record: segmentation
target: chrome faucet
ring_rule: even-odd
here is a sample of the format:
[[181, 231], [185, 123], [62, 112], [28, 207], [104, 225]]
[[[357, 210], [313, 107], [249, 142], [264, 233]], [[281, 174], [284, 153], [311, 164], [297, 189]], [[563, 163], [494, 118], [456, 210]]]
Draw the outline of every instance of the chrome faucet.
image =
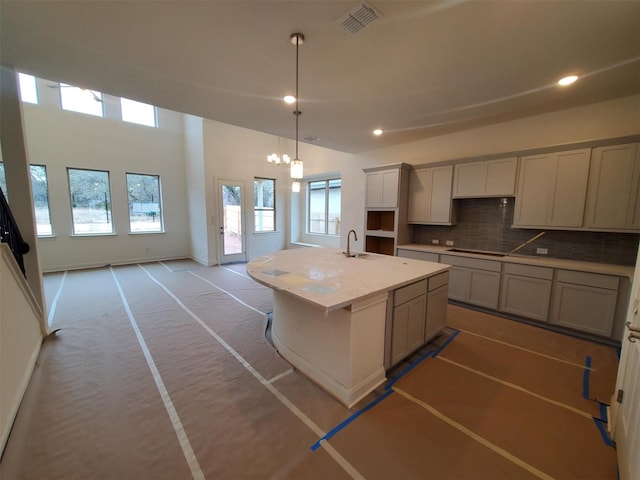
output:
[[348, 232], [347, 239], [347, 249], [345, 254], [347, 258], [350, 258], [351, 257], [350, 246], [350, 237], [351, 233], [353, 233], [354, 239], [356, 242], [358, 240], [357, 237], [356, 231], [352, 229]]

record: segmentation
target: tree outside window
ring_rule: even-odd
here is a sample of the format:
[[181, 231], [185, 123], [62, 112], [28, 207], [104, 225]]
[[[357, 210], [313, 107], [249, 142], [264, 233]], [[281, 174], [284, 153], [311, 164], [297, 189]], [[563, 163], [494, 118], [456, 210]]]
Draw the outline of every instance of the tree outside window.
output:
[[73, 235], [89, 235], [114, 233], [111, 208], [109, 180], [109, 172], [103, 171], [68, 168], [68, 174], [72, 209]]
[[126, 173], [127, 185], [130, 232], [163, 232], [163, 221], [161, 204], [160, 185], [160, 177], [156, 175]]
[[46, 167], [42, 165], [30, 165], [31, 183], [33, 200], [37, 231], [37, 236], [49, 236], [53, 234], [50, 213], [48, 191], [48, 185]]
[[254, 178], [254, 232], [271, 232], [275, 231], [275, 180], [264, 178]]

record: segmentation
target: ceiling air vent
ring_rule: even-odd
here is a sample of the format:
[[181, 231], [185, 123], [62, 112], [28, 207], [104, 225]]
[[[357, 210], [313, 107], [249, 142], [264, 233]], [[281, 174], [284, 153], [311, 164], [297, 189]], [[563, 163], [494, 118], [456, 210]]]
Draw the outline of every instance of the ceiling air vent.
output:
[[351, 34], [355, 34], [379, 18], [380, 16], [379, 12], [366, 2], [362, 1], [355, 6], [336, 21], [340, 26]]

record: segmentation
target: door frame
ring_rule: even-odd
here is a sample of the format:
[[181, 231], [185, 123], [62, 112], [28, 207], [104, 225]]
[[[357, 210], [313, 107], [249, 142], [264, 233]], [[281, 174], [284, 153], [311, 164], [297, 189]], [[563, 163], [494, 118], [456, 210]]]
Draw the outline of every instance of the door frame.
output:
[[[248, 257], [247, 252], [245, 209], [245, 182], [237, 180], [232, 180], [218, 179], [216, 186], [216, 195], [218, 203], [218, 232], [219, 236], [218, 247], [218, 262], [220, 265], [238, 262], [246, 262]], [[224, 254], [224, 204], [222, 194], [222, 189], [223, 185], [239, 186], [241, 190], [240, 203], [240, 207], [241, 253], [231, 254]]]
[[[640, 430], [633, 423], [633, 419], [640, 419], [640, 399], [637, 392], [640, 391], [640, 386], [637, 373], [640, 369], [640, 340], [630, 341], [630, 330], [625, 328], [622, 340], [621, 353], [615, 389], [611, 401], [611, 409], [610, 432], [617, 445], [619, 471], [621, 479], [636, 478], [640, 475], [640, 461], [632, 449], [637, 449], [640, 444]], [[639, 248], [634, 277], [632, 283], [630, 299], [626, 319], [633, 328], [640, 328], [640, 319], [638, 315], [640, 300], [640, 252]], [[622, 403], [617, 401], [618, 391], [623, 391]], [[625, 424], [630, 428], [625, 430]], [[634, 379], [633, 372], [637, 372]]]

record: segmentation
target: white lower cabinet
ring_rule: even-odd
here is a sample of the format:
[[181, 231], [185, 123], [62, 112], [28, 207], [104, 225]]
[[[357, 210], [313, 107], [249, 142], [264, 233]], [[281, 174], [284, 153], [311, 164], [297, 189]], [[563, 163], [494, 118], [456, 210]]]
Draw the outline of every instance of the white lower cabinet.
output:
[[451, 265], [448, 293], [448, 298], [490, 309], [497, 310], [500, 290], [501, 262], [497, 261], [447, 255], [441, 255], [440, 262]]
[[618, 294], [619, 278], [612, 276], [564, 270], [557, 270], [553, 291], [553, 298], [550, 316], [550, 323], [598, 335], [611, 337], [616, 311], [616, 307]]
[[[440, 333], [445, 327], [446, 314], [448, 302], [448, 289], [447, 284], [431, 289], [432, 283], [430, 279], [429, 286], [430, 290], [427, 295], [427, 308], [425, 329], [424, 336], [424, 341], [428, 342]], [[448, 284], [448, 273], [445, 273], [447, 279], [446, 281]]]
[[505, 263], [503, 271], [500, 300], [499, 311], [508, 313], [544, 322], [548, 320], [548, 313], [552, 287], [553, 269], [544, 267]]
[[393, 293], [393, 309], [391, 337], [391, 365], [396, 364], [424, 343], [424, 338], [427, 304], [427, 280], [423, 280], [398, 289]]

